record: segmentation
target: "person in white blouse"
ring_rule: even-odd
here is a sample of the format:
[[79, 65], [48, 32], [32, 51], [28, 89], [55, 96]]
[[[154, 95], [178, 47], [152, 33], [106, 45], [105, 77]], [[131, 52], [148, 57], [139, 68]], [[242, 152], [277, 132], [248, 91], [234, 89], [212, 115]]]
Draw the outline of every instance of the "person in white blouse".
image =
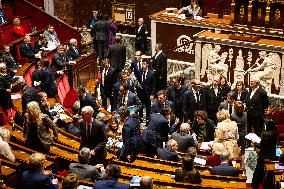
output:
[[15, 156], [14, 156], [8, 143], [8, 142], [10, 138], [10, 131], [5, 127], [1, 127], [0, 130], [0, 155], [4, 156], [4, 157], [13, 162], [15, 162]]

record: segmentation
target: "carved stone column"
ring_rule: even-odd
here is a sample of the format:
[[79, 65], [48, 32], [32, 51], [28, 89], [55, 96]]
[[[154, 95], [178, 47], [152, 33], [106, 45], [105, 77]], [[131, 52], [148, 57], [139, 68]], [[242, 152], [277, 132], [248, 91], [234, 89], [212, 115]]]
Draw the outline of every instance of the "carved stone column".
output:
[[282, 65], [281, 69], [280, 84], [280, 90], [279, 95], [282, 96], [284, 95], [284, 68], [283, 64], [284, 60], [284, 54], [282, 54], [282, 64], [280, 65]]
[[200, 78], [201, 66], [201, 57], [202, 55], [201, 44], [200, 42], [196, 42], [195, 47], [195, 78], [198, 79], [202, 79]]
[[157, 42], [156, 39], [156, 22], [153, 20], [151, 20], [151, 40], [152, 44], [151, 42], [152, 52], [152, 56], [156, 55], [155, 54], [155, 46]]

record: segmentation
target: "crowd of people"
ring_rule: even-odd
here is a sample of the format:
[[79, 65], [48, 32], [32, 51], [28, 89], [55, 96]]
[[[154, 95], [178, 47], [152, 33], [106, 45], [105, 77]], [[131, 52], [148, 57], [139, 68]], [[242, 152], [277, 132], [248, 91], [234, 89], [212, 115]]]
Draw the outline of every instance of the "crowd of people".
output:
[[[275, 125], [271, 119], [270, 113], [264, 114], [269, 104], [267, 93], [260, 84], [259, 78], [253, 76], [248, 87], [241, 81], [237, 81], [234, 89], [221, 74], [214, 76], [212, 83], [204, 83], [197, 79], [193, 79], [190, 83], [185, 83], [182, 75], [172, 78], [170, 85], [167, 81], [167, 57], [160, 42], [155, 45], [156, 54], [150, 59], [146, 59], [141, 56], [147, 52], [147, 36], [149, 32], [142, 18], [138, 18], [135, 41], [136, 52], [130, 66], [126, 66], [126, 46], [120, 43], [122, 38], [115, 36], [116, 26], [107, 16], [100, 15], [97, 11], [93, 11], [93, 16], [86, 25], [82, 27], [81, 36], [82, 49], [78, 49], [77, 39], [70, 39], [69, 44], [61, 44], [51, 24], [38, 40], [32, 46], [30, 37], [20, 27], [19, 20], [15, 20], [15, 26], [14, 33], [24, 38], [20, 50], [21, 56], [27, 58], [32, 62], [37, 59], [35, 48], [39, 50], [43, 47], [56, 50], [51, 63], [45, 58], [40, 59], [32, 76], [32, 86], [27, 86], [22, 82], [23, 92], [22, 101], [24, 134], [27, 146], [40, 153], [35, 153], [29, 159], [30, 169], [22, 174], [22, 188], [39, 188], [45, 185], [58, 187], [58, 180], [51, 177], [52, 173], [43, 172], [44, 154], [48, 154], [52, 142], [57, 139], [57, 127], [60, 127], [56, 115], [52, 112], [47, 99], [57, 94], [54, 78], [71, 63], [82, 54], [96, 52], [99, 58], [98, 69], [100, 73], [99, 85], [101, 101], [90, 93], [83, 87], [78, 88], [79, 97], [73, 108], [74, 116], [74, 122], [67, 126], [67, 131], [81, 138], [78, 163], [71, 163], [69, 167], [70, 173], [62, 183], [68, 185], [77, 184], [79, 179], [96, 181], [93, 188], [126, 188], [130, 186], [117, 182], [121, 171], [119, 166], [110, 164], [104, 168], [106, 161], [107, 147], [117, 154], [119, 160], [134, 162], [137, 155], [141, 154], [169, 161], [182, 162], [182, 168], [177, 170], [175, 174], [175, 181], [201, 184], [202, 180], [199, 171], [194, 168], [194, 160], [197, 156], [200, 143], [214, 141], [209, 145], [212, 149], [212, 156], [205, 157], [207, 166], [212, 166], [211, 174], [227, 176], [238, 176], [238, 170], [232, 165], [232, 161], [240, 160], [242, 167], [245, 163], [244, 158], [245, 148], [253, 144], [257, 146], [255, 141], [248, 143], [245, 137], [248, 133], [254, 133], [262, 139], [260, 145], [260, 151], [252, 187], [257, 187], [263, 172], [264, 158], [275, 158], [272, 154], [276, 147]], [[6, 45], [1, 56], [0, 71], [0, 104], [5, 114], [12, 106], [10, 94], [13, 77], [20, 67], [10, 52], [10, 48]], [[10, 134], [8, 130], [0, 127], [0, 136], [1, 154], [10, 160], [16, 161], [8, 144]], [[141, 188], [150, 188], [153, 184], [152, 179], [145, 175], [140, 182]], [[111, 111], [111, 119], [106, 121], [105, 114], [100, 112], [102, 108]], [[49, 132], [53, 129], [53, 135]]]

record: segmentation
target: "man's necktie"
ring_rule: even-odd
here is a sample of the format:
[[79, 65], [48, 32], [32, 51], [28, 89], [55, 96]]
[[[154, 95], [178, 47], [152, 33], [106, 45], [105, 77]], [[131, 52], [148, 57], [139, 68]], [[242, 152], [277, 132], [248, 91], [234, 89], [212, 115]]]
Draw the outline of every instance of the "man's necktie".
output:
[[141, 70], [141, 65], [139, 60], [138, 63], [138, 70]]
[[198, 104], [200, 100], [199, 97], [199, 92], [197, 90], [196, 95], [196, 101]]
[[233, 105], [231, 103], [229, 106], [229, 114], [232, 114], [232, 109]]
[[144, 70], [143, 73], [142, 82], [144, 82], [146, 78], [146, 72]]

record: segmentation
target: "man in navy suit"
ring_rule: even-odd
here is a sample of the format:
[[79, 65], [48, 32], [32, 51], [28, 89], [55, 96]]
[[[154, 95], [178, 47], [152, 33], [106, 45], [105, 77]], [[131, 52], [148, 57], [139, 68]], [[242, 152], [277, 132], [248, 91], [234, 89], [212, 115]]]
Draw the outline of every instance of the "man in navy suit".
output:
[[152, 104], [151, 109], [151, 114], [154, 113], [160, 113], [162, 112], [162, 108], [166, 107], [170, 107], [172, 111], [173, 109], [173, 102], [172, 102], [168, 100], [166, 100], [166, 92], [165, 90], [161, 90], [157, 92], [157, 100]]
[[96, 181], [94, 185], [93, 184], [93, 189], [128, 189], [129, 187], [129, 185], [120, 183], [118, 181], [119, 176], [120, 178], [121, 171], [120, 167], [116, 165], [112, 164], [109, 164], [106, 169], [106, 172], [104, 176], [105, 179], [103, 180]]
[[217, 166], [215, 166], [211, 169], [210, 173], [214, 175], [229, 176], [239, 176], [238, 174], [238, 170], [234, 167], [229, 165], [228, 162], [229, 164], [229, 154], [226, 150], [225, 152], [222, 152], [220, 156], [221, 162], [221, 164]]
[[7, 74], [12, 77], [13, 77], [19, 68], [20, 68], [19, 65], [13, 57], [10, 51], [10, 46], [6, 45], [2, 46], [4, 47], [4, 51], [1, 57], [0, 58], [3, 59], [6, 64], [7, 68]]
[[156, 80], [156, 89], [157, 91], [166, 89], [167, 85], [167, 58], [166, 54], [162, 51], [162, 45], [161, 43], [157, 43], [155, 46], [155, 49], [156, 53], [153, 60], [152, 64], [152, 68], [154, 69]]
[[134, 115], [131, 116], [129, 110], [125, 107], [121, 107], [120, 111], [120, 115], [123, 120], [124, 118], [124, 125], [122, 131], [123, 147], [120, 153], [120, 158], [123, 160], [133, 160], [137, 154], [143, 152], [144, 148], [144, 144], [142, 138], [140, 130], [140, 123], [138, 117]]
[[114, 71], [112, 67], [110, 67], [109, 60], [110, 59], [105, 59], [103, 62], [103, 66], [101, 69], [101, 81], [100, 88], [102, 101], [102, 105], [107, 111], [107, 100], [109, 99], [112, 108], [114, 111], [113, 107], [112, 92], [113, 86], [115, 82]]
[[79, 95], [80, 107], [80, 111], [83, 107], [87, 106], [91, 106], [93, 108], [94, 112], [94, 116], [99, 112], [99, 108], [97, 104], [96, 100], [93, 96], [86, 92], [86, 89], [84, 87], [80, 87], [78, 90]]
[[131, 63], [130, 69], [134, 72], [135, 77], [137, 78], [140, 83], [141, 81], [141, 75], [139, 75], [143, 72], [141, 71], [142, 69], [142, 52], [140, 51], [136, 51], [135, 56], [135, 58]]
[[137, 95], [138, 94], [132, 93], [129, 89], [129, 85], [126, 83], [125, 83], [121, 85], [119, 91], [120, 89], [119, 100], [119, 105], [118, 107], [124, 106], [128, 108], [130, 107], [134, 107], [135, 109], [135, 113], [140, 112], [138, 111], [142, 108], [142, 104], [140, 100]]
[[[141, 88], [139, 89], [138, 90], [138, 96], [142, 103], [142, 105], [145, 105], [146, 109], [146, 119], [149, 119], [151, 106], [151, 99], [155, 98], [154, 97], [155, 89], [155, 85], [154, 80], [155, 82], [154, 72], [150, 69], [149, 68], [149, 62], [145, 60], [143, 60], [142, 64], [142, 68], [139, 75], [140, 75], [140, 78], [137, 80], [140, 80], [140, 84]], [[140, 111], [140, 117], [143, 117], [143, 106]]]
[[54, 81], [53, 75], [53, 71], [52, 70], [50, 66], [49, 68], [49, 60], [45, 58], [43, 59], [42, 59], [40, 64], [42, 71], [40, 78], [40, 85], [41, 91], [46, 92], [47, 96], [52, 98], [53, 96], [54, 98], [57, 93], [57, 89], [56, 85]]
[[147, 26], [148, 25], [144, 24], [144, 20], [143, 18], [139, 18], [138, 21], [138, 27], [135, 32], [136, 32], [135, 41], [135, 50], [138, 51], [142, 51], [142, 53], [145, 53], [147, 50], [147, 34], [149, 33], [147, 27]]
[[43, 174], [44, 163], [46, 160], [45, 156], [43, 154], [39, 153], [33, 153], [29, 158], [29, 170], [22, 173], [21, 187], [19, 188], [24, 189], [58, 189], [58, 179], [51, 179], [49, 175]]
[[20, 46], [20, 54], [22, 58], [29, 58], [27, 59], [31, 60], [35, 59], [35, 53], [30, 41], [31, 40], [29, 36], [25, 37], [24, 36], [23, 42]]
[[74, 60], [80, 56], [80, 52], [78, 48], [77, 47], [77, 40], [73, 38], [71, 39], [70, 40], [69, 45], [69, 49], [68, 54], [71, 59]]
[[176, 141], [174, 139], [170, 139], [167, 144], [167, 148], [158, 148], [157, 150], [157, 154], [158, 158], [163, 160], [177, 162], [179, 161], [179, 158], [177, 153], [178, 149], [178, 145]]
[[183, 98], [183, 106], [184, 118], [184, 122], [188, 122], [188, 118], [191, 122], [194, 120], [194, 112], [197, 110], [206, 110], [206, 100], [204, 92], [201, 88], [201, 84], [199, 80], [198, 79], [194, 79], [191, 84], [191, 87], [184, 93]]
[[250, 79], [250, 88], [246, 102], [247, 112], [248, 117], [247, 118], [248, 122], [247, 127], [247, 131], [248, 133], [252, 132], [252, 128], [254, 129], [254, 133], [260, 137], [264, 127], [264, 115], [265, 109], [267, 109], [269, 102], [267, 94], [265, 90], [260, 85], [260, 81], [259, 77], [256, 76]]
[[95, 165], [98, 163], [103, 163], [105, 159], [106, 155], [106, 146], [107, 138], [105, 132], [105, 125], [101, 122], [96, 119], [93, 118], [94, 111], [92, 107], [90, 106], [84, 106], [81, 113], [82, 117], [82, 121], [78, 124], [81, 130], [81, 139], [80, 148], [81, 150], [84, 146], [92, 150], [91, 151], [92, 156], [90, 162], [90, 164]]

